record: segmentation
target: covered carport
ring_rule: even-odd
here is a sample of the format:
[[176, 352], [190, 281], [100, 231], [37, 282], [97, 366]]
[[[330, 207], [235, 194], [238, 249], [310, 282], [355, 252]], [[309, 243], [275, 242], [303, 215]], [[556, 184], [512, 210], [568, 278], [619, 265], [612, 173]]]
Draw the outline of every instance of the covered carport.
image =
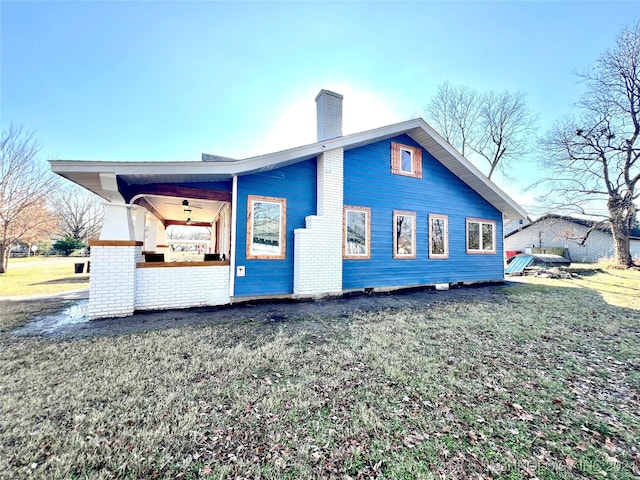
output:
[[[51, 163], [54, 172], [88, 189], [105, 199], [105, 222], [99, 239], [90, 242], [92, 273], [90, 283], [89, 314], [91, 318], [126, 316], [137, 310], [176, 308], [225, 304], [230, 302], [230, 264], [233, 206], [231, 175], [212, 174], [206, 171], [207, 162], [180, 162], [179, 168], [172, 168], [172, 164], [161, 165], [142, 162], [76, 162], [56, 161]], [[166, 231], [169, 226], [211, 228], [211, 241], [209, 247], [196, 261], [177, 261], [170, 257]]]

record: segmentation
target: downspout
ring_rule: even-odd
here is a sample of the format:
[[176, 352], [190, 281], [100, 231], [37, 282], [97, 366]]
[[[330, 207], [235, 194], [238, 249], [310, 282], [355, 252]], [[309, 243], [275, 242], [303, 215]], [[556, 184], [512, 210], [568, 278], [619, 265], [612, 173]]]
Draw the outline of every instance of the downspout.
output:
[[235, 274], [236, 252], [236, 230], [237, 208], [237, 177], [235, 174], [232, 179], [231, 215], [231, 229], [230, 252], [229, 267], [230, 265], [229, 276], [229, 290], [230, 304], [234, 296], [235, 284]]

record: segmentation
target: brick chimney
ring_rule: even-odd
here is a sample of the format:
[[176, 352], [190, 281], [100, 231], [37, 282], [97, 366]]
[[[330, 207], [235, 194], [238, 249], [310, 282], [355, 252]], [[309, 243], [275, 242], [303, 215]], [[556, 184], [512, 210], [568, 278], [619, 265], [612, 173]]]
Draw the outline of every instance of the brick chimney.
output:
[[317, 140], [318, 142], [342, 136], [342, 106], [343, 96], [337, 93], [323, 89], [319, 93], [316, 97], [317, 113]]

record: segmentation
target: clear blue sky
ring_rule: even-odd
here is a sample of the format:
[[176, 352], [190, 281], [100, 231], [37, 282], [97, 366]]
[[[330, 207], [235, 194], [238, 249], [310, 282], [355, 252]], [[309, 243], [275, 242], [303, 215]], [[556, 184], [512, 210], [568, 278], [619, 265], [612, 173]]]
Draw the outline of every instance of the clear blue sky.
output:
[[[526, 91], [530, 107], [539, 114], [541, 133], [560, 115], [570, 112], [582, 89], [573, 71], [587, 69], [614, 41], [621, 28], [640, 19], [640, 2], [302, 2], [173, 2], [169, 1], [109, 2], [22, 2], [1, 1], [1, 127], [14, 123], [36, 133], [44, 158], [102, 160], [199, 160], [201, 151], [240, 158], [315, 141], [315, 95], [323, 87], [345, 94], [345, 134], [419, 116], [438, 85], [445, 81], [481, 89]], [[518, 199], [518, 189], [530, 178], [518, 178], [521, 184], [500, 185]]]

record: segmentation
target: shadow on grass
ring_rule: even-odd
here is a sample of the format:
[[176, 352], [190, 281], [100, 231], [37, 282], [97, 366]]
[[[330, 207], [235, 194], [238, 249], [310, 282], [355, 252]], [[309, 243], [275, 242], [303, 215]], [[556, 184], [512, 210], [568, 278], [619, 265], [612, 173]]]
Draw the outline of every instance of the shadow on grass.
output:
[[45, 285], [71, 284], [79, 284], [88, 282], [89, 278], [89, 275], [80, 275], [76, 276], [73, 276], [61, 278], [40, 282], [30, 284], [30, 286]]
[[[611, 271], [599, 270], [592, 271], [587, 269], [587, 271], [577, 272], [578, 279], [583, 279], [590, 284], [594, 285], [594, 290], [605, 292], [622, 294], [625, 293], [635, 296], [634, 292], [640, 292], [640, 283], [636, 282], [633, 286], [629, 285], [623, 285], [619, 280], [616, 284], [616, 279], [621, 279], [621, 281], [632, 281], [628, 276], [614, 274]], [[605, 275], [611, 278], [612, 282], [603, 281], [595, 279], [596, 274]], [[618, 290], [617, 293], [609, 289], [611, 288]], [[604, 289], [599, 286], [605, 287]]]

